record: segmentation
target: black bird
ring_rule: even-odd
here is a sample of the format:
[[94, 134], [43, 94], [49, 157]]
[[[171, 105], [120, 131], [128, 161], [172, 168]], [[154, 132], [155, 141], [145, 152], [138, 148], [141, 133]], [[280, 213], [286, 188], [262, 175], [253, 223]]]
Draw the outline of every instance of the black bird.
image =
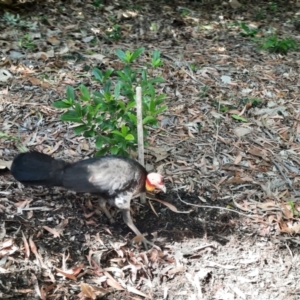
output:
[[[106, 206], [107, 201], [111, 205], [115, 206], [122, 211], [123, 219], [130, 229], [137, 235], [142, 235], [134, 224], [130, 215], [130, 205], [131, 199], [136, 197], [141, 193], [146, 191], [152, 191], [156, 188], [166, 192], [166, 188], [163, 181], [163, 177], [157, 173], [147, 173], [146, 169], [135, 160], [128, 158], [114, 155], [98, 157], [79, 161], [74, 163], [69, 163], [62, 160], [55, 159], [48, 155], [35, 151], [33, 152], [21, 153], [14, 158], [11, 168], [11, 172], [15, 179], [25, 185], [37, 185], [49, 187], [60, 186], [76, 192], [94, 193], [100, 196], [99, 203], [100, 207], [112, 224], [114, 221]], [[154, 245], [143, 237], [143, 245], [149, 244]]]

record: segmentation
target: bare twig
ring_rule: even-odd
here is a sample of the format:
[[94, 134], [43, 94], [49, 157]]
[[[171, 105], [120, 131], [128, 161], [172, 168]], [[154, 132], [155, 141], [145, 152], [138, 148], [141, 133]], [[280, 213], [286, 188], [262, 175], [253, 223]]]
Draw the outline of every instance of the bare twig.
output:
[[[142, 106], [142, 92], [141, 87], [137, 87], [136, 90], [136, 99], [137, 119], [137, 123], [138, 143], [138, 157], [140, 164], [144, 166], [144, 144], [143, 129], [143, 125]], [[140, 194], [141, 203], [145, 204], [146, 202], [146, 198], [145, 193]]]
[[250, 215], [245, 214], [234, 210], [222, 207], [213, 206], [201, 205], [194, 204], [186, 202], [187, 201], [182, 200], [178, 193], [177, 194], [177, 195], [180, 201], [185, 204], [198, 207], [204, 208], [208, 208], [224, 210], [228, 211], [244, 216], [248, 218], [255, 219], [255, 217]]
[[298, 194], [294, 189], [291, 183], [291, 182], [282, 171], [278, 164], [274, 161], [276, 160], [272, 160], [272, 161], [276, 168], [282, 176], [291, 189], [295, 194], [295, 195], [299, 195]]

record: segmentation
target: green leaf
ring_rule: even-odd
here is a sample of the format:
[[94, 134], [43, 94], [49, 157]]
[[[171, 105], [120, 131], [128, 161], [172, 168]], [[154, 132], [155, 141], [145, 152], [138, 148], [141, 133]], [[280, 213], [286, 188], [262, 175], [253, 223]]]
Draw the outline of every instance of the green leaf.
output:
[[125, 140], [132, 141], [135, 139], [133, 135], [132, 134], [128, 134], [125, 136]]
[[104, 102], [104, 97], [102, 93], [98, 92], [94, 92], [93, 95], [93, 100], [94, 104], [98, 105], [99, 104]]
[[96, 152], [95, 156], [97, 157], [102, 156], [108, 153], [109, 151], [109, 147], [105, 147], [103, 148], [97, 152]]
[[166, 81], [161, 77], [158, 77], [154, 78], [150, 80], [149, 79], [149, 83], [154, 84], [159, 83], [163, 83]]
[[242, 121], [243, 122], [247, 122], [247, 119], [238, 115], [234, 114], [230, 116], [232, 117], [232, 118], [236, 120]]
[[136, 101], [132, 101], [128, 103], [126, 107], [127, 111], [128, 110], [136, 106]]
[[133, 62], [137, 58], [144, 52], [145, 48], [144, 47], [140, 47], [142, 48], [139, 48], [133, 52], [133, 54], [131, 56], [131, 61], [129, 62]]
[[111, 154], [115, 155], [119, 153], [119, 148], [117, 146], [113, 146], [110, 150]]
[[124, 140], [125, 142], [125, 137], [124, 139], [123, 135], [113, 135], [112, 138], [113, 142], [114, 140], [113, 144], [121, 144]]
[[141, 76], [142, 78], [143, 83], [142, 84], [144, 83], [145, 85], [145, 83], [148, 84], [147, 75], [147, 71], [148, 70], [144, 69], [143, 68]]
[[118, 155], [121, 155], [127, 157], [129, 156], [129, 153], [124, 149], [119, 149]]
[[98, 124], [102, 124], [103, 120], [103, 118], [104, 117], [100, 116], [96, 118], [95, 117], [95, 122]]
[[152, 59], [151, 63], [153, 68], [156, 68], [162, 66], [163, 64], [161, 60], [162, 59], [158, 59], [156, 60]]
[[122, 101], [118, 101], [118, 103], [117, 101], [118, 105], [122, 111], [125, 111], [126, 109], [125, 103]]
[[80, 85], [79, 89], [80, 87], [81, 97], [80, 96], [81, 100], [85, 101], [89, 101], [90, 99], [90, 93], [86, 86], [84, 85]]
[[125, 76], [125, 81], [129, 82], [130, 83], [134, 81], [136, 77], [136, 72], [132, 72], [134, 71], [129, 67], [131, 66], [125, 66], [123, 69], [123, 73]]
[[157, 124], [157, 120], [153, 117], [152, 116], [148, 116], [144, 118], [143, 121], [143, 125], [153, 124]]
[[92, 71], [93, 76], [95, 77], [96, 81], [98, 81], [102, 83], [104, 81], [103, 76], [102, 70], [101, 72], [98, 68], [94, 68]]
[[94, 129], [94, 128], [91, 129], [84, 132], [84, 137], [89, 137], [87, 138], [91, 137], [95, 137], [96, 133]]
[[143, 97], [143, 101], [146, 102], [147, 97], [145, 96], [151, 97], [149, 98], [154, 98], [155, 96], [155, 90], [153, 85], [147, 83], [147, 85], [143, 84], [142, 83]]
[[117, 135], [123, 137], [123, 134], [117, 130], [113, 130], [112, 133]]
[[167, 106], [163, 106], [161, 107], [156, 110], [155, 110], [154, 114], [155, 112], [155, 115], [157, 115], [166, 110], [167, 108]]
[[118, 82], [115, 87], [114, 90], [114, 98], [117, 99], [120, 97], [120, 92], [123, 84], [120, 82]]
[[124, 125], [122, 125], [121, 130], [122, 136], [126, 136], [128, 131], [128, 128]]
[[100, 149], [101, 149], [105, 142], [104, 137], [103, 139], [103, 135], [102, 137], [101, 135], [97, 137], [95, 143], [97, 148]]
[[86, 105], [82, 107], [82, 111], [81, 112], [82, 116], [86, 116], [89, 110], [88, 109], [88, 105]]
[[116, 52], [116, 54], [120, 60], [126, 63], [127, 63], [127, 59], [126, 59], [127, 57], [125, 53], [125, 52], [120, 49], [117, 49]]
[[120, 79], [125, 81], [126, 83], [127, 79], [128, 79], [126, 74], [125, 74], [121, 71], [117, 71], [117, 74], [119, 78], [120, 81]]
[[72, 105], [69, 101], [65, 99], [65, 100], [56, 101], [52, 103], [52, 105], [53, 107], [62, 109], [63, 108], [70, 108]]
[[72, 104], [75, 100], [75, 92], [73, 87], [71, 86], [67, 86], [67, 90], [66, 92], [67, 96], [67, 100], [71, 101]]
[[79, 134], [87, 130], [88, 130], [89, 127], [88, 126], [84, 124], [85, 125], [80, 125], [76, 127], [73, 128], [73, 129], [75, 133], [75, 134]]
[[151, 113], [154, 113], [156, 106], [156, 104], [154, 100], [151, 100], [149, 105], [149, 109]]
[[60, 119], [63, 121], [66, 121], [78, 123], [82, 123], [82, 118], [77, 115], [76, 111], [72, 110], [70, 110], [61, 115]]
[[107, 80], [104, 85], [103, 88], [104, 94], [103, 92], [104, 98], [106, 94], [107, 94], [111, 95], [111, 91], [110, 93], [112, 83], [111, 80]]
[[89, 111], [92, 112], [95, 117], [98, 113], [100, 109], [100, 107], [101, 109], [103, 105], [104, 104], [100, 103], [95, 106], [89, 106]]
[[82, 109], [80, 104], [79, 103], [75, 103], [75, 108], [76, 112], [79, 117], [82, 117]]
[[109, 69], [105, 71], [103, 80], [106, 81], [111, 75], [114, 71], [113, 69]]
[[241, 22], [240, 25], [242, 29], [246, 32], [249, 32], [250, 31], [248, 26], [243, 22]]
[[128, 50], [125, 52], [126, 56], [126, 62], [129, 63], [133, 60], [131, 59], [132, 57], [132, 53]]
[[133, 124], [136, 125], [137, 123], [137, 119], [136, 115], [132, 114], [133, 113], [128, 113], [127, 115]]
[[152, 59], [155, 61], [160, 60], [160, 53], [162, 53], [158, 50], [154, 50], [152, 53]]
[[157, 96], [155, 100], [155, 101], [157, 105], [160, 104], [165, 101], [166, 95], [165, 94], [161, 94]]

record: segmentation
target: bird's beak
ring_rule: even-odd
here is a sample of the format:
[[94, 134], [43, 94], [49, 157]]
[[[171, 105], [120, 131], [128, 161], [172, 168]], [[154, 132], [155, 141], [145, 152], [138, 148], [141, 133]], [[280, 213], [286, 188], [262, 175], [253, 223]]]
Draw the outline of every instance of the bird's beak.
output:
[[166, 192], [166, 187], [167, 186], [163, 185], [159, 187], [165, 194]]

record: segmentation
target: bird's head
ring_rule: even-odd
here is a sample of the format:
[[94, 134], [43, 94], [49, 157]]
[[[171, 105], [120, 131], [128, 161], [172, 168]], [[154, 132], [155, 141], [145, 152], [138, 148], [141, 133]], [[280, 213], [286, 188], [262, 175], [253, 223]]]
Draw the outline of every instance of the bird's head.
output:
[[163, 178], [160, 174], [156, 173], [150, 173], [147, 175], [146, 182], [146, 190], [148, 191], [152, 191], [156, 188], [163, 191], [164, 192], [166, 192], [166, 188], [164, 184]]

